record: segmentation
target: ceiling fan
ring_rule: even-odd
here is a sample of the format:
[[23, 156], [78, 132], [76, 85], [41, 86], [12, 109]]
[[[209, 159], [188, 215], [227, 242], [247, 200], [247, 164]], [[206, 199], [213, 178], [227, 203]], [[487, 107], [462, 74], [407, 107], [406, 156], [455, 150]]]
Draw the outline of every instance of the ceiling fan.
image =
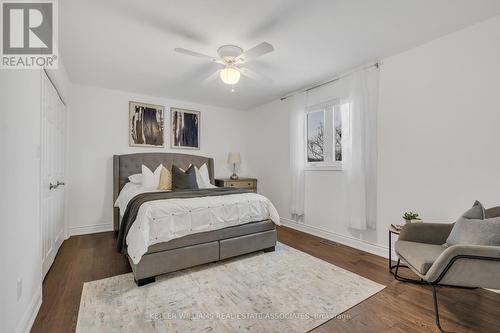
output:
[[270, 43], [264, 42], [246, 51], [239, 47], [234, 45], [224, 45], [218, 48], [217, 52], [219, 56], [215, 57], [203, 54], [182, 48], [175, 48], [174, 51], [184, 54], [196, 57], [207, 59], [212, 62], [217, 63], [225, 67], [218, 70], [203, 81], [204, 84], [214, 80], [218, 77], [226, 84], [233, 85], [239, 82], [241, 74], [255, 80], [269, 83], [273, 81], [265, 76], [257, 73], [247, 68], [242, 66], [248, 62], [273, 51], [275, 49]]

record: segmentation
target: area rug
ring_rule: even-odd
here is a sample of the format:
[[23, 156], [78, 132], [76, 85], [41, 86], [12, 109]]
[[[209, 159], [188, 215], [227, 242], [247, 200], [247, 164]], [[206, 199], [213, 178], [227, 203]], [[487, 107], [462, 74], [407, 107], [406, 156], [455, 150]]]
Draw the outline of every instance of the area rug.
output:
[[267, 253], [260, 252], [157, 277], [156, 282], [142, 287], [136, 287], [132, 273], [84, 283], [76, 331], [80, 333], [107, 332], [260, 332], [306, 332], [333, 318], [344, 318], [340, 314], [385, 288], [384, 286], [278, 242], [275, 252]]

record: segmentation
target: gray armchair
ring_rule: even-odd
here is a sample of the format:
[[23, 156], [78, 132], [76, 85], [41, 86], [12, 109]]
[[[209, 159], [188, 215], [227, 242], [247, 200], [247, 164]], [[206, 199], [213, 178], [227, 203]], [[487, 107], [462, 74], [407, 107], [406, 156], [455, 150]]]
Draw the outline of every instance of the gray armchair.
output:
[[[441, 332], [445, 332], [440, 324], [436, 285], [470, 288], [479, 287], [483, 288], [500, 289], [500, 246], [460, 245], [446, 246], [446, 241], [452, 229], [454, 224], [431, 223], [415, 223], [405, 225], [401, 232], [398, 240], [395, 245], [395, 252], [399, 257], [394, 274], [395, 278], [400, 281], [421, 284], [429, 284], [433, 290], [434, 305], [436, 324]], [[410, 269], [421, 279], [419, 280], [404, 278], [397, 274], [400, 267], [406, 267]], [[407, 266], [400, 265], [402, 260]]]

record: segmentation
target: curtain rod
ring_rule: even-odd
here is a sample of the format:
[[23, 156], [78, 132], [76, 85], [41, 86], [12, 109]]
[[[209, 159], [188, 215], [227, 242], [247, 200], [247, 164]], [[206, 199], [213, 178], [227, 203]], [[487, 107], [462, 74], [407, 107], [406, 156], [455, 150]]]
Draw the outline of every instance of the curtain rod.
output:
[[[348, 76], [353, 73], [356, 69], [355, 69], [328, 80], [327, 81], [316, 84], [307, 88], [304, 88], [294, 92], [288, 94], [283, 97], [280, 98], [281, 102], [295, 95], [313, 90], [328, 84], [332, 83]], [[379, 69], [382, 64], [381, 60], [374, 63], [360, 68], [361, 69], [368, 69], [372, 67]]]
[[55, 84], [54, 83], [47, 70], [44, 68], [43, 70], [45, 73], [50, 83], [51, 83], [55, 90], [60, 100], [66, 108], [67, 105], [61, 95], [59, 90]]

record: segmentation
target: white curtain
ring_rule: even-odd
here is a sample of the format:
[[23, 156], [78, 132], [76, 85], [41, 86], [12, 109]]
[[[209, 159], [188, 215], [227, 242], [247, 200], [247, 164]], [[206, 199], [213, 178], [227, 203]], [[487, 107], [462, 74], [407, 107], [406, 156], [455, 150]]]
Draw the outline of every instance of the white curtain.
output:
[[289, 114], [289, 130], [290, 152], [290, 174], [291, 178], [290, 213], [293, 219], [298, 222], [303, 220], [304, 211], [305, 189], [305, 177], [304, 173], [305, 163], [305, 110], [307, 102], [307, 93], [301, 93], [287, 98]]
[[378, 68], [370, 68], [356, 71], [344, 79], [340, 80], [344, 90], [342, 103], [350, 103], [350, 110], [343, 113], [343, 124], [347, 124], [345, 127], [342, 140], [343, 152], [343, 168], [347, 181], [347, 223], [348, 227], [359, 230], [373, 229], [376, 227], [377, 209], [377, 119], [379, 72]]

